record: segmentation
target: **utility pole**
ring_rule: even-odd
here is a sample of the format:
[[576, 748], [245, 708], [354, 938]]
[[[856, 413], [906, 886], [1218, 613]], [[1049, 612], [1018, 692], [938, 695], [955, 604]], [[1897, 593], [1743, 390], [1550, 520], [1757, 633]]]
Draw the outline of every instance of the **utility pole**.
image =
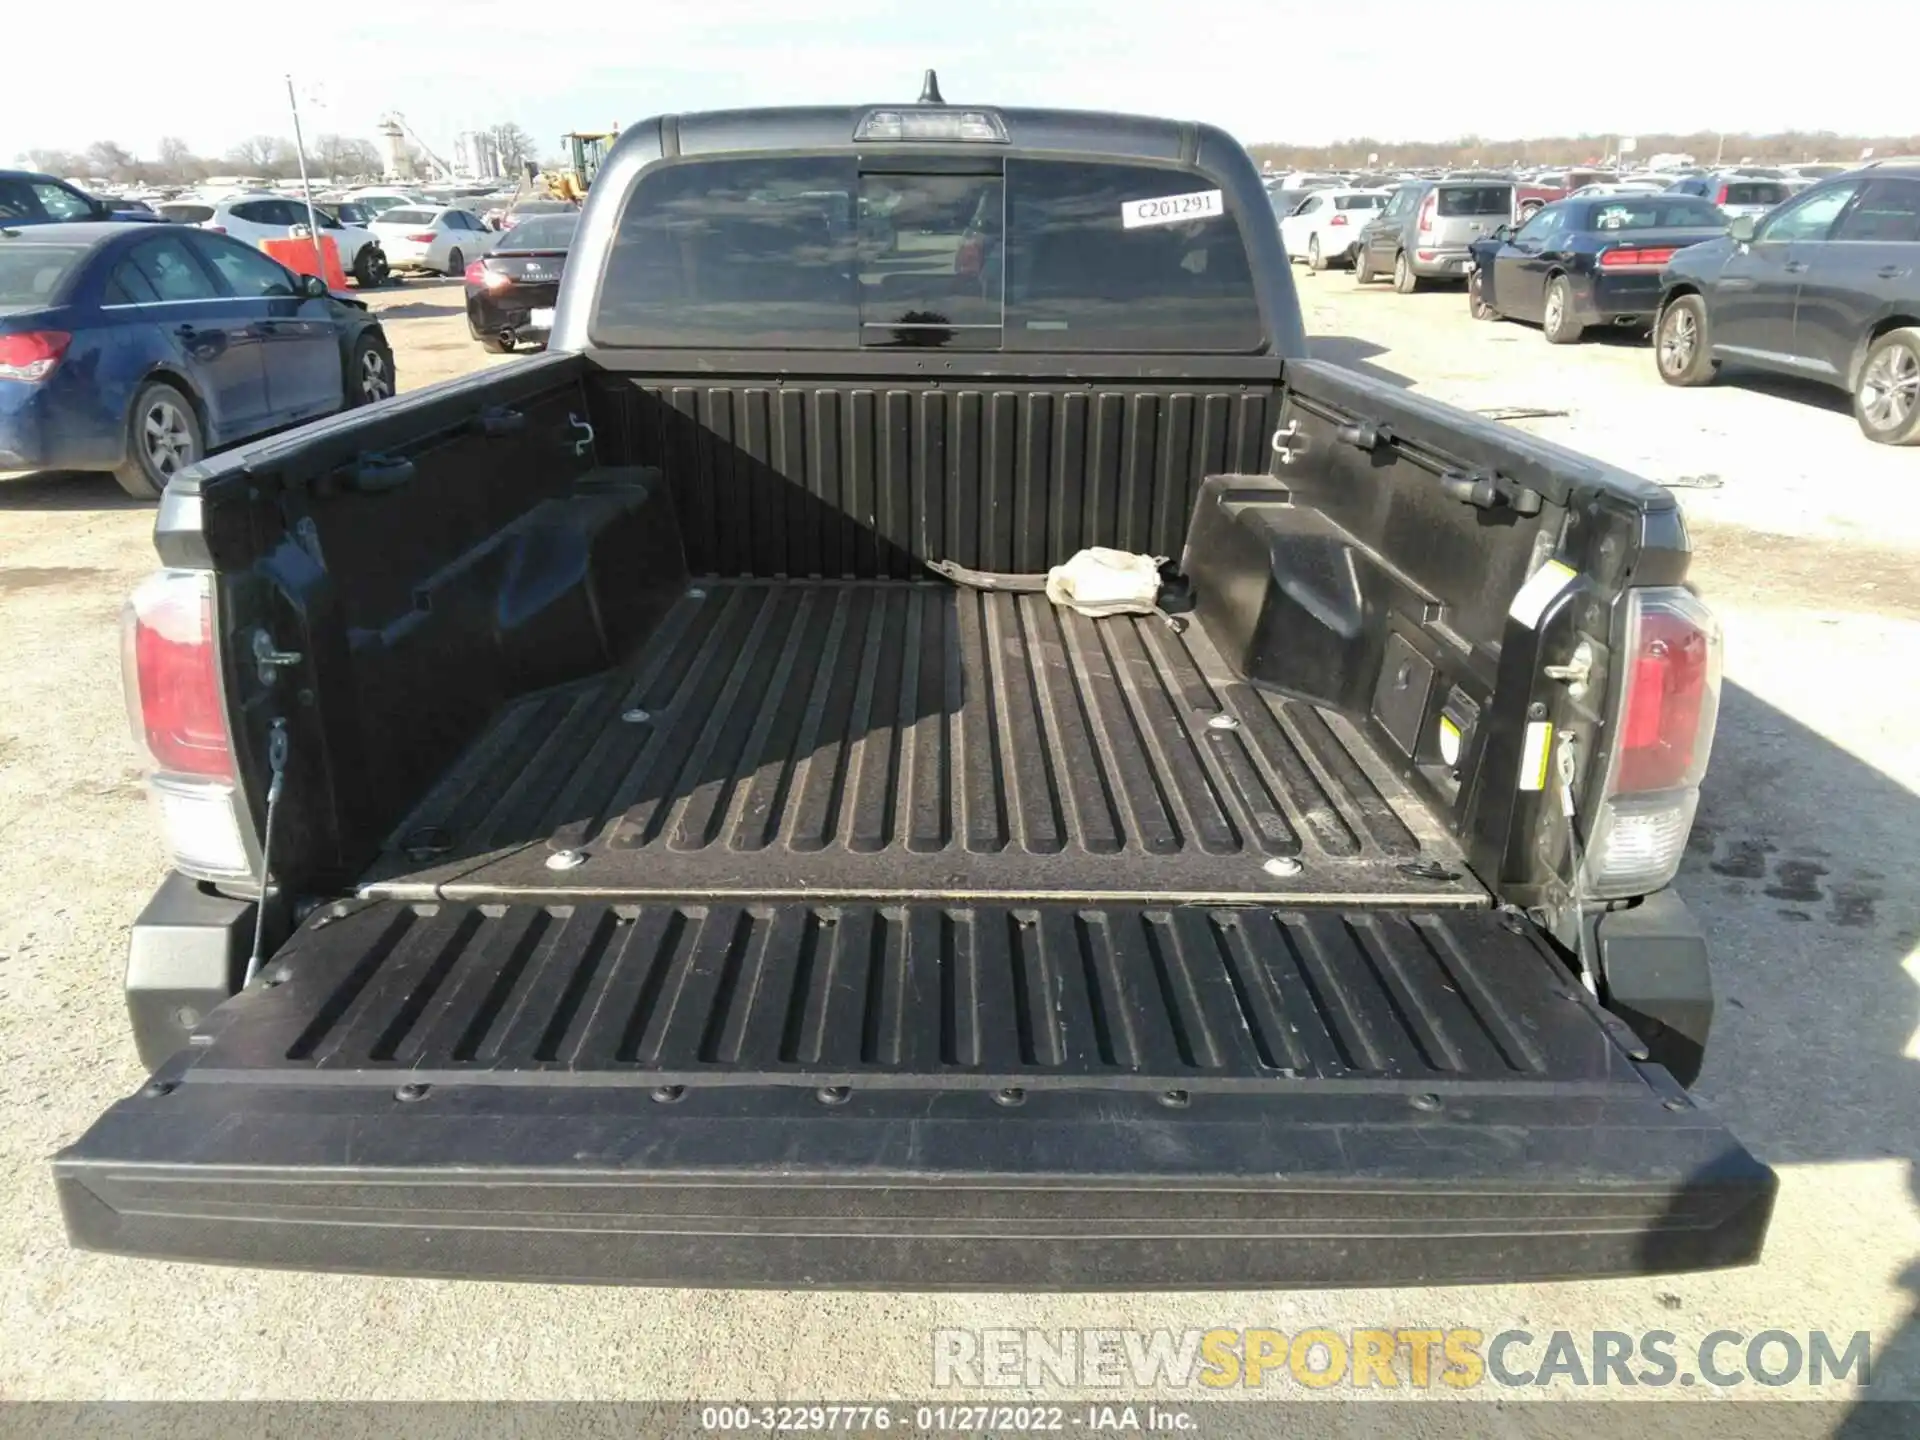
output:
[[286, 74], [286, 81], [295, 137], [296, 150], [302, 186], [302, 197], [307, 211], [311, 242], [314, 250], [316, 273], [325, 284], [326, 270], [319, 225], [315, 213], [308, 174], [295, 88], [291, 75]]

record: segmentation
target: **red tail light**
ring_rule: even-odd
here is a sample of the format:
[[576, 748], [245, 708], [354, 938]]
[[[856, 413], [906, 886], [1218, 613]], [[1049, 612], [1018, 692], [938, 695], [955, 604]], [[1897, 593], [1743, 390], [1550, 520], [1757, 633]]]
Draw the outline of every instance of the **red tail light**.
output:
[[464, 281], [469, 286], [482, 286], [486, 284], [488, 273], [485, 269], [484, 262], [476, 261], [469, 264], [464, 271]]
[[1724, 204], [1727, 202], [1729, 193], [1729, 185], [1723, 184], [1718, 187], [1714, 203], [1719, 204]]
[[71, 333], [47, 330], [0, 334], [0, 380], [14, 380], [32, 383], [45, 379], [57, 366], [71, 344]]
[[1670, 883], [1678, 868], [1695, 812], [1717, 722], [1721, 667], [1721, 635], [1713, 613], [1686, 589], [1673, 587], [1629, 591], [1625, 643], [1615, 661], [1619, 707], [1598, 807], [1591, 817], [1584, 872], [1589, 895], [1609, 900], [1650, 893]]
[[1634, 653], [1628, 656], [1615, 793], [1664, 790], [1687, 783], [1702, 736], [1702, 716], [1717, 687], [1716, 650], [1711, 633], [1687, 615], [1668, 609], [1647, 609], [1639, 616]]
[[1336, 213], [1330, 217], [1329, 224], [1330, 227], [1340, 227], [1348, 225], [1349, 221], [1347, 215], [1343, 213]]
[[226, 227], [210, 222], [202, 222], [198, 228], [217, 234], [224, 234], [228, 233]]
[[980, 276], [984, 268], [985, 254], [985, 238], [979, 235], [968, 235], [963, 238], [955, 255], [954, 272], [957, 276], [968, 277]]
[[436, 237], [433, 232], [409, 233], [402, 238], [410, 242], [428, 244], [432, 243]]
[[1422, 233], [1431, 230], [1437, 210], [1438, 191], [1428, 193], [1423, 203], [1418, 218], [1418, 228]]
[[1619, 247], [1605, 251], [1601, 254], [1599, 263], [1603, 269], [1640, 268], [1658, 269], [1664, 267], [1677, 252], [1675, 247], [1653, 248]]
[[232, 780], [235, 767], [222, 705], [213, 632], [211, 588], [205, 576], [195, 572], [162, 572], [141, 585], [130, 600], [125, 621], [126, 678], [130, 713], [135, 734], [157, 770], [200, 778]]

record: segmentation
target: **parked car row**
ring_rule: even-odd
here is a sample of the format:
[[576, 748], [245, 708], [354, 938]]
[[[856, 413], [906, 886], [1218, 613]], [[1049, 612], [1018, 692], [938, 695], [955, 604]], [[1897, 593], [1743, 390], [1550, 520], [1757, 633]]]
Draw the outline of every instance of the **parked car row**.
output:
[[1359, 284], [1390, 274], [1397, 290], [1408, 294], [1430, 280], [1465, 279], [1469, 311], [1478, 320], [1510, 319], [1538, 324], [1549, 344], [1568, 344], [1601, 327], [1650, 332], [1658, 373], [1671, 385], [1709, 384], [1725, 364], [1743, 365], [1822, 381], [1849, 392], [1860, 428], [1873, 441], [1902, 445], [1920, 443], [1920, 163], [1886, 162], [1825, 178], [1701, 175], [1656, 193], [1598, 181], [1520, 217], [1513, 183], [1479, 179], [1422, 180], [1367, 194], [1373, 207], [1355, 239], [1333, 246], [1333, 212], [1325, 202], [1297, 208], [1279, 222], [1289, 256], [1317, 256], [1316, 270], [1349, 255]]
[[394, 394], [394, 358], [380, 323], [362, 301], [330, 292], [322, 279], [296, 274], [237, 237], [198, 227], [87, 220], [0, 227], [0, 470], [109, 470], [132, 497], [155, 499], [171, 477], [212, 450]]
[[1680, 387], [1711, 383], [1724, 363], [1735, 363], [1814, 379], [1849, 391], [1857, 421], [1870, 440], [1903, 446], [1920, 442], [1920, 164], [1861, 171], [1820, 182], [1763, 218], [1738, 217], [1723, 236], [1679, 252], [1664, 270], [1654, 332], [1655, 359], [1662, 379]]

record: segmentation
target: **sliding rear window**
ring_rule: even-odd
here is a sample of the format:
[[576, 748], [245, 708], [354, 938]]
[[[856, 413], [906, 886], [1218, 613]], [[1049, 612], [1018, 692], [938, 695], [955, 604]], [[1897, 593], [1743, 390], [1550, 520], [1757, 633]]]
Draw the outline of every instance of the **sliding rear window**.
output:
[[591, 327], [594, 342], [607, 346], [832, 349], [921, 347], [1024, 351], [1247, 353], [1262, 348], [1263, 333], [1244, 241], [1219, 192], [1196, 174], [1156, 167], [1013, 159], [968, 173], [899, 173], [900, 162], [866, 172], [849, 156], [728, 159], [663, 166], [644, 175], [627, 202], [608, 258]]

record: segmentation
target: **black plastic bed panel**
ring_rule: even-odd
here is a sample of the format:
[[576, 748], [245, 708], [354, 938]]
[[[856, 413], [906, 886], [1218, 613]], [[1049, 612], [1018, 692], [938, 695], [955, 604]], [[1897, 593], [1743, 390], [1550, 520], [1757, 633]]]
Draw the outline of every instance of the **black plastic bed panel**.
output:
[[1034, 596], [963, 590], [942, 583], [696, 581], [632, 663], [589, 680], [527, 695], [509, 705], [394, 832], [363, 893], [412, 899], [661, 894], [913, 896], [1374, 901], [1485, 904], [1487, 896], [1436, 819], [1341, 715], [1253, 689], [1233, 675], [1200, 626], [1154, 616], [1087, 619]]

